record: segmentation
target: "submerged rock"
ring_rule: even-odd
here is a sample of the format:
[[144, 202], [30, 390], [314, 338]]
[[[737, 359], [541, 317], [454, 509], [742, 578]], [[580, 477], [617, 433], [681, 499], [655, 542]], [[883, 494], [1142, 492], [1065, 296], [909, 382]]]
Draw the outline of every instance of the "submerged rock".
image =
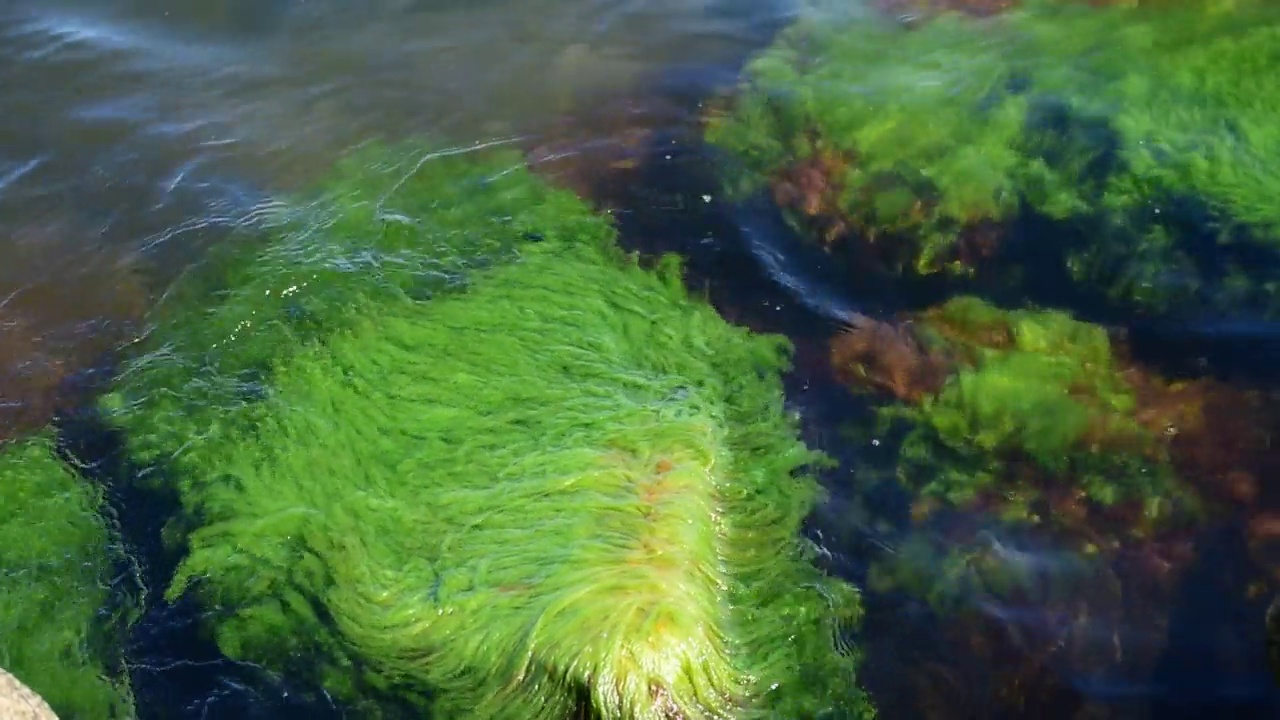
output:
[[[854, 377], [867, 376], [866, 367], [928, 367], [927, 384], [898, 387], [899, 396], [915, 402], [884, 408], [885, 420], [905, 420], [911, 427], [902, 448], [902, 476], [919, 491], [918, 516], [937, 506], [983, 507], [1008, 520], [1048, 525], [1075, 535], [1105, 518], [1125, 526], [1125, 534], [1148, 536], [1163, 519], [1193, 509], [1193, 498], [1173, 472], [1165, 435], [1140, 421], [1135, 393], [1115, 358], [1107, 331], [1054, 311], [1004, 311], [973, 298], [957, 298], [919, 315], [909, 326], [892, 331], [903, 341], [878, 344], [865, 362], [849, 363], [846, 349], [854, 343], [866, 346], [865, 335], [883, 336], [890, 331], [874, 326], [855, 329], [835, 342], [836, 360], [844, 360], [843, 374]], [[1098, 550], [1101, 540], [1087, 533], [1082, 547]]]
[[324, 202], [295, 207], [260, 241], [227, 251], [210, 280], [160, 312], [148, 345], [104, 404], [136, 459], [157, 465], [186, 510], [173, 526], [187, 549], [168, 596], [192, 592], [210, 611], [210, 627], [226, 654], [311, 678], [376, 717], [376, 698], [389, 695], [452, 718], [566, 718], [584, 708], [600, 718], [871, 717], [872, 709], [854, 681], [858, 653], [845, 642], [861, 611], [856, 590], [817, 571], [799, 526], [819, 494], [805, 467], [822, 459], [799, 443], [794, 423], [783, 410], [779, 373], [789, 358], [786, 341], [733, 327], [682, 288], [679, 263], [669, 259], [650, 271], [615, 248], [611, 225], [573, 196], [534, 179], [515, 152], [431, 153], [399, 147], [366, 149], [342, 165], [326, 185]]
[[41, 697], [8, 672], [0, 668], [0, 716], [10, 720], [57, 720], [57, 716]]

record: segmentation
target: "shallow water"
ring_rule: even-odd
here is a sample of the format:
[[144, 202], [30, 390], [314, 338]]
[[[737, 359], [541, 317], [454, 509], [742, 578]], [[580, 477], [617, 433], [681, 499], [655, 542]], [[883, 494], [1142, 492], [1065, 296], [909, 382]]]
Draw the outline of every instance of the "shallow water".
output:
[[[6, 264], [6, 309], [56, 337], [38, 341], [63, 346], [107, 321], [122, 339], [142, 308], [137, 299], [152, 294], [270, 195], [300, 187], [349, 147], [376, 137], [431, 134], [453, 142], [529, 142], [619, 98], [652, 96], [654, 87], [672, 77], [687, 88], [731, 81], [739, 57], [766, 38], [770, 26], [784, 18], [783, 8], [767, 1], [742, 10], [704, 0], [476, 2], [377, 1], [372, 3], [224, 0], [209, 2], [11, 0], [0, 4], [0, 236], [21, 250]], [[43, 277], [69, 261], [84, 293], [60, 293], [35, 299]], [[119, 298], [84, 302], [105, 292]], [[580, 145], [592, 138], [578, 131]]]
[[[694, 284], [704, 284], [726, 317], [757, 329], [787, 333], [798, 345], [797, 369], [787, 384], [809, 441], [848, 463], [828, 478], [834, 498], [813, 523], [835, 570], [863, 580], [867, 556], [893, 549], [881, 527], [863, 518], [902, 516], [902, 498], [862, 493], [853, 464], [886, 462], [878, 437], [843, 435], [841, 428], [865, 420], [866, 407], [839, 387], [827, 365], [826, 342], [839, 323], [859, 313], [887, 314], [895, 299], [877, 290], [875, 303], [844, 288], [822, 258], [799, 246], [768, 208], [727, 207], [696, 140], [699, 101], [733, 84], [743, 59], [797, 12], [787, 0], [374, 0], [360, 4], [337, 0], [0, 0], [0, 236], [7, 260], [0, 272], [1, 435], [39, 427], [60, 407], [73, 407], [110, 359], [110, 350], [135, 336], [152, 301], [209, 246], [243, 223], [272, 195], [304, 187], [348, 148], [373, 138], [435, 133], [453, 143], [508, 142], [530, 150], [540, 169], [615, 210], [627, 244], [645, 250], [678, 250], [690, 258]], [[1271, 717], [1280, 705], [1265, 666], [1259, 600], [1237, 600], [1255, 572], [1242, 558], [1238, 527], [1205, 530], [1204, 554], [1177, 600], [1169, 643], [1150, 678], [1097, 675], [1085, 664], [1057, 666], [1021, 686], [1030, 699], [1012, 717], [1078, 717], [1076, 709], [1094, 703], [1117, 717]], [[157, 604], [131, 639], [131, 673], [143, 718], [343, 717], [337, 706], [295, 703], [288, 683], [264, 682], [255, 669], [229, 662], [196, 636], [194, 610]], [[975, 664], [970, 646], [908, 599], [870, 596], [865, 642], [870, 653], [867, 675], [888, 719], [914, 717], [918, 678], [931, 677], [935, 694], [950, 704], [929, 717], [991, 718], [990, 697], [1008, 678], [992, 677], [1027, 659], [1009, 648], [994, 648]], [[1151, 352], [1199, 358], [1218, 350], [1245, 368], [1240, 351], [1222, 350], [1221, 336], [1251, 350], [1268, 328], [1152, 328]], [[111, 499], [134, 516], [125, 537], [141, 552], [152, 586], [165, 572], [155, 548], [165, 508], [118, 490]], [[991, 606], [986, 620], [1007, 630], [1035, 614]], [[1054, 562], [1053, 548], [1015, 547], [1036, 562]], [[83, 455], [107, 454], [105, 439], [84, 435]]]

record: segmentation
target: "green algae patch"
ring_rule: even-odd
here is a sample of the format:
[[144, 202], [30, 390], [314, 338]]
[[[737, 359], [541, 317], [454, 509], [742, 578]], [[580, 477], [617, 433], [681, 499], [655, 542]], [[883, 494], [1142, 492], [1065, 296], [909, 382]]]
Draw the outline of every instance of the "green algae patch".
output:
[[[1178, 587], [1180, 573], [1194, 560], [1196, 531], [1207, 521], [1228, 517], [1244, 526], [1257, 567], [1272, 567], [1264, 486], [1274, 470], [1275, 389], [1206, 377], [1167, 379], [1129, 354], [1124, 336], [1057, 311], [1001, 308], [972, 297], [961, 297], [891, 323], [867, 320], [833, 340], [832, 357], [842, 381], [873, 396], [876, 418], [849, 430], [875, 438], [888, 449], [883, 465], [857, 468], [864, 485], [896, 484], [910, 497], [911, 518], [887, 532], [901, 535], [901, 544], [873, 564], [868, 583], [877, 591], [900, 592], [926, 601], [941, 613], [973, 611], [984, 603], [1044, 614], [1065, 613], [1085, 625], [1105, 610], [1114, 625], [1151, 628], [1150, 636], [1164, 637], [1169, 616], [1128, 617], [1133, 608], [1168, 607]], [[1090, 653], [1091, 633], [1071, 641], [1083, 653]]]
[[[726, 184], [732, 197], [767, 189], [804, 233], [818, 233], [827, 244], [863, 242], [892, 270], [925, 273], [962, 269], [957, 241], [963, 233], [975, 233], [984, 222], [1004, 220], [1018, 210], [1020, 175], [1039, 170], [1047, 181], [1061, 182], [1042, 165], [1030, 164], [1018, 147], [1027, 112], [1026, 97], [1001, 94], [1011, 72], [994, 39], [983, 40], [966, 17], [946, 15], [915, 31], [879, 17], [842, 22], [823, 19], [799, 22], [747, 67], [745, 83], [730, 112], [710, 119], [706, 135], [712, 145], [726, 151]], [[980, 109], [983, 98], [1001, 99]]]
[[[869, 560], [867, 588], [915, 606], [925, 605], [952, 634], [938, 633], [943, 650], [919, 662], [924, 684], [947, 693], [954, 678], [927, 679], [930, 666], [947, 666], [961, 678], [972, 665], [1036, 669], [1072, 676], [1146, 677], [1155, 670], [1174, 626], [1172, 611], [1197, 555], [1201, 528], [1224, 517], [1243, 527], [1258, 523], [1262, 485], [1274, 466], [1275, 391], [1208, 378], [1163, 378], [1128, 352], [1124, 336], [1057, 311], [1002, 308], [972, 297], [961, 297], [892, 322], [864, 321], [834, 341], [831, 353], [843, 380], [877, 404], [876, 416], [848, 430], [864, 444], [873, 438], [884, 454], [880, 465], [865, 461], [855, 472], [871, 498], [894, 485], [910, 506], [910, 516], [891, 520], [855, 510], [850, 519], [878, 534], [885, 550]], [[1027, 678], [1017, 673], [979, 695], [1019, 712]], [[1269, 565], [1263, 542], [1249, 549], [1259, 568]]]
[[[960, 297], [918, 315], [907, 329], [892, 335], [878, 329], [876, 338], [896, 337], [897, 351], [881, 340], [874, 353], [865, 349], [867, 330], [855, 329], [835, 343], [836, 357], [864, 368], [860, 373], [846, 367], [844, 377], [873, 379], [890, 373], [884, 369], [869, 372], [866, 368], [909, 362], [947, 369], [943, 380], [931, 375], [932, 386], [904, 389], [887, 382], [880, 386], [911, 402], [891, 404], [880, 410], [885, 423], [902, 422], [909, 428], [901, 447], [898, 475], [919, 494], [918, 515], [939, 507], [990, 509], [1005, 521], [1051, 527], [1082, 539], [1096, 552], [1096, 523], [1120, 525], [1125, 536], [1148, 537], [1161, 523], [1194, 507], [1194, 497], [1178, 478], [1169, 450], [1170, 438], [1154, 417], [1140, 412], [1138, 389], [1147, 387], [1145, 379], [1119, 361], [1106, 330], [1052, 310], [1004, 310], [972, 297]], [[850, 343], [865, 351], [860, 355], [840, 348]]]
[[[418, 160], [379, 148], [338, 169], [325, 209], [260, 246], [212, 307], [179, 303], [161, 324], [106, 406], [141, 458], [161, 460], [188, 514], [181, 523], [187, 551], [168, 594], [196, 593], [213, 613], [212, 629], [226, 654], [284, 670], [316, 672], [330, 693], [349, 697], [371, 689], [417, 702], [443, 717], [568, 719], [586, 705], [597, 718], [773, 718], [872, 717], [873, 711], [854, 681], [858, 654], [844, 642], [861, 612], [856, 589], [822, 575], [799, 531], [820, 490], [804, 468], [822, 459], [804, 447], [782, 403], [780, 372], [789, 361], [786, 341], [730, 326], [705, 303], [687, 296], [674, 259], [651, 271], [615, 248], [612, 227], [571, 195], [548, 189], [527, 173], [514, 153], [486, 152]], [[191, 339], [209, 316], [226, 333], [250, 316], [259, 330], [209, 353]], [[192, 395], [214, 406], [189, 409], [188, 389], [211, 387], [250, 369], [257, 392]], [[307, 320], [301, 332], [278, 294], [292, 287]], [[396, 262], [351, 272], [333, 258], [387, 258]]]
[[1026, 254], [1053, 258], [1070, 280], [1103, 299], [1141, 311], [1276, 309], [1274, 258], [1280, 250], [1280, 214], [1272, 200], [1280, 189], [1280, 137], [1272, 120], [1280, 110], [1280, 80], [1274, 72], [1280, 7], [1255, 1], [1186, 0], [1135, 7], [1091, 7], [1084, 3], [1030, 0], [991, 19], [947, 12], [915, 25], [878, 17], [802, 20], [750, 64], [740, 93], [727, 110], [708, 118], [707, 140], [726, 155], [724, 175], [731, 196], [768, 191], [804, 233], [832, 246], [853, 247], [895, 270], [923, 274], [966, 275], [1004, 253], [1014, 220], [1028, 212], [1051, 221], [1046, 237], [1018, 238]]
[[53, 441], [42, 436], [0, 444], [0, 506], [5, 509], [0, 525], [0, 665], [42, 696], [63, 720], [97, 720], [134, 717], [132, 695], [113, 651], [118, 632], [133, 615], [113, 597], [114, 563], [122, 559], [114, 533], [104, 519], [101, 493], [75, 475], [54, 453]]
[[504, 152], [478, 164], [466, 150], [405, 149], [403, 156], [382, 145], [372, 145], [346, 157], [312, 195], [296, 202], [276, 203], [262, 209], [260, 226], [213, 251], [196, 272], [164, 297], [151, 317], [142, 353], [124, 371], [123, 392], [108, 396], [105, 404], [129, 417], [130, 448], [139, 461], [150, 462], [180, 451], [189, 440], [218, 434], [232, 413], [254, 413], [274, 366], [346, 327], [350, 321], [386, 303], [407, 302], [464, 291], [471, 271], [513, 259], [524, 245], [573, 237], [591, 243], [612, 236], [607, 220], [583, 212], [577, 198], [533, 181], [524, 172], [517, 154]]

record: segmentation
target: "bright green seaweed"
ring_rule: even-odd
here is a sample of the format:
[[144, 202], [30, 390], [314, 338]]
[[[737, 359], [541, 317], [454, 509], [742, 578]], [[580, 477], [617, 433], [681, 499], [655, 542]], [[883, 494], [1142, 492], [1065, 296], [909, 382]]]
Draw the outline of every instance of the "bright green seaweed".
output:
[[737, 196], [777, 182], [789, 168], [823, 156], [842, 198], [838, 209], [855, 232], [876, 242], [902, 242], [916, 272], [969, 271], [973, 261], [960, 248], [965, 231], [986, 223], [1006, 223], [1025, 208], [1059, 221], [1047, 238], [1020, 238], [1031, 255], [1059, 257], [1063, 270], [1086, 290], [1146, 312], [1250, 307], [1273, 313], [1277, 308], [1275, 264], [1280, 248], [1280, 135], [1273, 118], [1280, 114], [1280, 6], [1255, 0], [1187, 0], [1148, 7], [1090, 8], [1087, 3], [1029, 0], [1019, 8], [987, 20], [949, 14], [909, 28], [886, 18], [800, 22], [750, 65], [742, 92], [730, 113], [710, 120], [707, 138], [733, 159], [725, 175]]
[[109, 648], [119, 622], [130, 618], [121, 604], [112, 610], [113, 563], [120, 559], [117, 542], [101, 513], [103, 504], [99, 492], [79, 478], [54, 453], [52, 440], [43, 436], [0, 444], [0, 506], [5, 512], [0, 524], [0, 664], [44, 698], [63, 720], [123, 720], [134, 716], [131, 692]]
[[[802, 468], [821, 459], [804, 447], [782, 405], [779, 372], [788, 360], [786, 341], [733, 327], [684, 291], [676, 261], [648, 271], [613, 246], [613, 229], [579, 200], [535, 181], [514, 153], [481, 153], [392, 161], [403, 149], [374, 148], [339, 168], [327, 204], [290, 220], [235, 273], [217, 305], [175, 304], [106, 405], [140, 458], [162, 460], [187, 510], [188, 551], [169, 592], [195, 591], [217, 613], [216, 636], [225, 653], [280, 669], [316, 668], [329, 692], [349, 697], [371, 686], [429, 706], [439, 717], [568, 719], [585, 700], [600, 718], [866, 718], [874, 714], [853, 678], [858, 654], [840, 640], [860, 613], [857, 591], [818, 572], [798, 530], [819, 489]], [[252, 373], [255, 393], [234, 391], [245, 372]]]

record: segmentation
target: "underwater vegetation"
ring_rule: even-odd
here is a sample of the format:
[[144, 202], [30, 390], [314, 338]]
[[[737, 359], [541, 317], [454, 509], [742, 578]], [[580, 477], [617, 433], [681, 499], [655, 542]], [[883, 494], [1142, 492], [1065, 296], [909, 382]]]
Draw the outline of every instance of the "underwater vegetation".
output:
[[[1265, 487], [1277, 468], [1271, 441], [1278, 429], [1275, 391], [1234, 385], [1211, 377], [1168, 379], [1129, 356], [1124, 335], [1055, 310], [1001, 308], [969, 295], [889, 321], [863, 320], [831, 341], [831, 359], [842, 382], [877, 401], [878, 426], [857, 429], [861, 435], [881, 438], [895, 449], [892, 467], [861, 472], [860, 482], [888, 481], [901, 485], [911, 499], [910, 523], [892, 549], [872, 564], [868, 584], [877, 591], [907, 595], [955, 621], [948, 642], [983, 666], [1013, 652], [1027, 668], [1054, 672], [1108, 672], [1138, 679], [1147, 676], [1168, 635], [1170, 596], [1193, 559], [1195, 531], [1209, 518], [1237, 517], [1246, 527], [1252, 560], [1275, 583], [1279, 575], [1273, 492]], [[938, 674], [943, 695], [954, 677]], [[1024, 684], [1031, 679], [1018, 675], [1007, 680]], [[1257, 590], [1240, 587], [1242, 597]]]
[[997, 266], [996, 280], [1034, 290], [1048, 268], [1084, 295], [1135, 313], [1209, 313], [1228, 310], [1275, 316], [1280, 213], [1272, 200], [1280, 187], [1280, 136], [1272, 120], [1280, 109], [1280, 81], [1274, 73], [1280, 10], [1271, 2], [1206, 0], [1114, 4], [1029, 0], [990, 17], [947, 11], [910, 24], [876, 15], [841, 22], [827, 18], [798, 22], [750, 64], [739, 94], [707, 119], [706, 138], [723, 156], [726, 190], [736, 197], [768, 192], [804, 234], [838, 253], [855, 272], [871, 268], [914, 276], [964, 279]]
[[126, 719], [134, 717], [132, 696], [126, 677], [109, 648], [118, 647], [119, 633], [135, 616], [135, 610], [112, 586], [119, 584], [117, 564], [125, 560], [114, 532], [102, 513], [104, 504], [99, 492], [81, 479], [55, 455], [53, 440], [47, 434], [0, 443], [0, 505], [5, 511], [0, 523], [0, 665], [45, 699], [62, 720]]
[[312, 202], [285, 204], [263, 236], [229, 248], [187, 291], [174, 293], [103, 408], [125, 435], [132, 457], [154, 469], [138, 482], [177, 494], [185, 511], [167, 533], [183, 557], [167, 595], [195, 594], [209, 611], [209, 629], [226, 655], [317, 680], [326, 691], [379, 717], [378, 699], [394, 696], [442, 717], [509, 718], [768, 718], [869, 718], [875, 714], [855, 680], [859, 654], [847, 637], [861, 615], [858, 591], [821, 573], [799, 527], [820, 495], [808, 469], [825, 461], [798, 441], [795, 421], [783, 408], [780, 374], [790, 360], [788, 342], [732, 326], [682, 287], [680, 263], [668, 257], [651, 269], [615, 247], [611, 224], [572, 195], [532, 177], [515, 151], [429, 152], [418, 146], [369, 146], [338, 166]]
[[[883, 408], [884, 418], [909, 422], [913, 428], [903, 442], [900, 474], [920, 492], [915, 514], [925, 516], [937, 506], [987, 507], [1004, 520], [1051, 525], [1073, 532], [1093, 514], [1124, 515], [1126, 527], [1136, 535], [1148, 535], [1158, 523], [1193, 504], [1172, 469], [1165, 435], [1140, 418], [1134, 389], [1115, 360], [1106, 329], [1075, 320], [1061, 311], [1003, 310], [972, 297], [960, 297], [918, 314], [907, 327], [853, 329], [832, 343], [838, 369], [853, 383], [863, 377], [914, 402]], [[1037, 484], [1045, 476], [1058, 478], [1061, 491]], [[902, 337], [895, 346], [883, 339], [887, 332]], [[893, 369], [902, 366], [915, 373], [904, 378]], [[894, 363], [899, 353], [912, 357], [908, 363]]]

